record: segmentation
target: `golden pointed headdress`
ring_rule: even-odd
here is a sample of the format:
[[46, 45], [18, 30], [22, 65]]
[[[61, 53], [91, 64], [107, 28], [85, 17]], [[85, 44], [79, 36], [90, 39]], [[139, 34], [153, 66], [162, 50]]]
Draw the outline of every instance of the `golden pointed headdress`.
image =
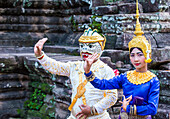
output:
[[140, 48], [143, 52], [144, 55], [146, 59], [145, 61], [146, 63], [150, 63], [152, 60], [150, 59], [151, 55], [151, 46], [148, 41], [148, 39], [147, 41], [144, 35], [143, 37], [144, 32], [141, 30], [141, 26], [139, 20], [139, 18], [140, 14], [139, 16], [138, 4], [138, 0], [136, 0], [136, 20], [137, 18], [135, 32], [133, 33], [137, 36], [134, 36], [132, 40], [128, 43], [129, 48], [129, 52], [131, 48], [136, 47]]
[[106, 40], [105, 36], [101, 36], [101, 35], [97, 33], [97, 29], [95, 29], [92, 31], [93, 30], [89, 27], [88, 29], [84, 31], [83, 35], [79, 38], [79, 42], [84, 43], [92, 43], [99, 42], [99, 43], [101, 47], [103, 51], [105, 46]]

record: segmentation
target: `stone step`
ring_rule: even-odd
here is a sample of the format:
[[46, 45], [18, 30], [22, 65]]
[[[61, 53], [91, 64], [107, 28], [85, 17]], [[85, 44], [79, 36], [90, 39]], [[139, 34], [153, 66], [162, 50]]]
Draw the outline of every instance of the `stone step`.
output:
[[1, 104], [0, 109], [0, 118], [3, 119], [9, 119], [10, 117], [14, 117], [19, 116], [17, 112], [18, 109], [22, 109], [25, 101], [27, 100], [25, 99], [21, 99], [17, 100], [12, 100], [0, 101], [0, 106]]
[[[152, 48], [152, 58], [153, 62], [149, 64], [149, 67], [154, 69], [158, 69], [162, 68], [159, 66], [166, 64], [169, 66], [170, 61], [169, 56], [170, 58], [170, 47], [167, 47], [163, 48]], [[118, 61], [120, 61], [124, 63], [124, 64], [128, 64], [130, 63], [129, 56], [129, 51], [119, 50], [105, 49], [102, 55], [104, 57], [109, 57], [111, 58], [111, 62], [116, 63]], [[79, 47], [62, 46], [57, 45], [53, 46], [45, 45], [44, 47], [44, 51], [47, 53], [62, 53], [70, 55], [79, 56]], [[20, 53], [20, 55], [18, 54], [18, 56], [21, 56], [24, 54], [22, 53], [28, 53], [24, 55], [32, 55], [30, 54], [31, 52], [34, 57], [33, 52], [33, 48], [29, 46], [27, 51], [27, 47], [0, 47], [1, 51], [0, 53], [9, 53], [4, 55], [5, 57], [8, 56], [12, 55], [14, 58], [14, 54], [9, 54], [11, 53]], [[168, 67], [166, 68], [169, 69]]]
[[58, 32], [65, 33], [69, 33], [71, 30], [71, 26], [67, 25], [50, 25], [38, 24], [34, 25], [30, 24], [7, 24], [3, 25], [5, 24], [0, 24], [0, 31], [4, 31], [6, 30], [10, 32], [23, 32], [21, 31], [28, 32], [38, 32], [45, 33], [43, 32], [50, 33]]
[[[47, 37], [48, 39], [47, 43], [46, 41], [46, 46], [47, 44], [52, 45], [63, 45], [74, 46], [78, 46], [78, 40], [82, 34], [83, 33], [43, 33], [25, 32], [4, 32], [0, 31], [0, 48], [4, 46], [12, 46], [16, 48], [17, 50], [17, 47], [33, 47], [37, 41], [43, 38], [43, 37]], [[2, 50], [3, 52], [5, 49]], [[1, 50], [0, 51], [1, 53]], [[9, 52], [10, 54], [10, 51]]]
[[[58, 45], [71, 46], [77, 47], [79, 43], [78, 40], [82, 34], [84, 32], [58, 33], [51, 33], [51, 30], [57, 30], [69, 31], [69, 29], [67, 29], [67, 27], [62, 26], [62, 29], [58, 28], [57, 29], [53, 29], [53, 27], [50, 31], [46, 25], [38, 25], [42, 27], [33, 27], [30, 25], [26, 26], [34, 29], [37, 30], [37, 28], [43, 29], [43, 30], [47, 29], [48, 31], [47, 33], [43, 33], [37, 32], [39, 33], [29, 32], [6, 32], [0, 31], [0, 46], [6, 46], [25, 47], [33, 47], [38, 40], [44, 38], [42, 37], [46, 37], [48, 38], [48, 42], [47, 40], [46, 45], [52, 45], [50, 46]], [[128, 42], [133, 38], [134, 34], [132, 33], [125, 33], [121, 35], [113, 34], [105, 34], [107, 40], [106, 43], [105, 49], [111, 49], [128, 50]], [[152, 46], [152, 48], [162, 48], [169, 47], [170, 45], [170, 41], [169, 36], [170, 38], [170, 33], [146, 33], [145, 35], [146, 39], [150, 39]], [[10, 30], [12, 26], [10, 24]], [[21, 29], [23, 28], [25, 27], [21, 27]], [[16, 27], [20, 28], [19, 26]]]
[[[170, 108], [168, 104], [169, 109], [168, 107], [167, 109], [158, 108], [158, 112], [157, 113], [154, 117], [156, 118], [154, 119], [169, 119], [170, 113], [169, 115], [170, 109], [169, 111]], [[166, 106], [168, 105], [164, 105]]]
[[[8, 15], [8, 14], [4, 12], [9, 10], [7, 9], [8, 10], [3, 10], [6, 8], [0, 8], [0, 14], [3, 14], [0, 17], [0, 23], [1, 25], [10, 24], [34, 24], [35, 26], [35, 24], [39, 25], [37, 24], [56, 25], [73, 25], [73, 22], [77, 24], [90, 23], [90, 19], [91, 15], [81, 15], [67, 16], [63, 17], [59, 16], [49, 16], [47, 15], [51, 13], [48, 13], [48, 10], [44, 9], [41, 10], [45, 12], [43, 15], [43, 13], [39, 14], [38, 13], [33, 15], [34, 14], [30, 11], [33, 9], [27, 9], [31, 12], [29, 16], [25, 15], [24, 16], [20, 15], [19, 16], [17, 15]], [[11, 10], [14, 11], [14, 9]], [[36, 12], [36, 9], [35, 10]]]
[[18, 53], [22, 54], [25, 53], [33, 53], [34, 52], [34, 48], [32, 47], [22, 47], [8, 46], [0, 46], [0, 54], [5, 54]]
[[[45, 0], [29, 0], [30, 1], [28, 2], [32, 4], [28, 7], [27, 5], [24, 7], [29, 8], [44, 8], [48, 9], [53, 8], [58, 9], [56, 8], [61, 9], [62, 7], [62, 9], [66, 8], [65, 9], [78, 7], [79, 6], [88, 6], [90, 5], [89, 0], [70, 0], [64, 1], [60, 2], [62, 1]], [[11, 0], [7, 0], [5, 1], [0, 1], [0, 7], [14, 7], [13, 5], [15, 1]], [[20, 4], [23, 4], [19, 2], [18, 3], [17, 1], [16, 6], [20, 6]]]
[[[89, 6], [81, 6], [83, 7], [78, 6], [74, 8], [62, 9], [56, 9], [55, 5], [54, 7], [53, 5], [51, 9], [41, 8], [40, 9], [36, 8], [24, 8], [24, 12], [23, 13], [21, 7], [13, 8], [0, 8], [1, 11], [0, 12], [2, 15], [22, 15], [24, 16], [29, 15], [33, 16], [31, 15], [38, 15], [43, 16], [41, 15], [49, 16], [53, 16], [66, 17], [74, 15], [72, 14], [77, 15], [81, 15], [83, 13], [87, 15], [91, 15], [92, 13], [91, 9], [89, 9]], [[52, 9], [53, 8], [55, 9]]]
[[[17, 73], [9, 73], [11, 74], [7, 73], [0, 73], [0, 81], [10, 81], [8, 80], [13, 81], [11, 80], [15, 81], [13, 80], [18, 80], [21, 81], [19, 80], [25, 81], [23, 80], [27, 80], [30, 78], [26, 75]], [[21, 68], [22, 68], [22, 67], [21, 66]]]
[[8, 92], [4, 92], [0, 94], [0, 101], [11, 100], [19, 99], [23, 99], [29, 96], [25, 95], [28, 93], [25, 91], [10, 91]]
[[[93, 5], [92, 9], [92, 13], [96, 15], [104, 15], [108, 14], [106, 15], [111, 14], [132, 14], [136, 13], [136, 3], [125, 3], [121, 2], [123, 3], [113, 3], [113, 5], [96, 6], [95, 8]], [[141, 4], [139, 4], [139, 12], [142, 13], [143, 13], [143, 9]]]
[[[6, 81], [0, 81], [1, 82], [0, 89], [1, 95], [2, 93], [2, 92], [17, 91], [21, 90], [19, 91], [23, 90], [21, 91], [26, 90], [27, 90], [28, 86], [28, 83], [31, 81], [19, 81], [21, 80], [15, 81], [8, 80]], [[11, 98], [10, 95], [9, 97]], [[1, 98], [3, 98], [2, 96]]]
[[[94, 7], [97, 11], [97, 7], [104, 6], [111, 6], [115, 5], [121, 7], [119, 11], [123, 11], [120, 13], [124, 14], [122, 13], [128, 13], [132, 11], [133, 9], [133, 11], [136, 10], [136, 7], [132, 5], [134, 4], [135, 5], [134, 1], [132, 0], [120, 0], [115, 2], [111, 1], [107, 0], [109, 1], [97, 0], [93, 0], [92, 3], [92, 7]], [[169, 5], [167, 1], [168, 0], [159, 1], [161, 0], [155, 1], [149, 0], [145, 1], [143, 0], [139, 0], [139, 6], [141, 5], [143, 7], [143, 11], [146, 13], [155, 12], [161, 12], [159, 11], [163, 12], [168, 11], [168, 5]]]

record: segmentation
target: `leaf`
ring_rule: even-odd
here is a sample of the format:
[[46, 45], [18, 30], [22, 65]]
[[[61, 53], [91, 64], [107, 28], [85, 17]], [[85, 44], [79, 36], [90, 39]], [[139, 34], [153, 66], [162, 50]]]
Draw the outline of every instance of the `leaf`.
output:
[[28, 2], [27, 5], [29, 7], [33, 4], [30, 2]]

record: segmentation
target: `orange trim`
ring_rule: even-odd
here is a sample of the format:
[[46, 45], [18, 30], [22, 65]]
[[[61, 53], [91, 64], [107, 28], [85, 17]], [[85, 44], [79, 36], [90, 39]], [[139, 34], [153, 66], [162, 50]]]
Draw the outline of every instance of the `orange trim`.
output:
[[106, 97], [106, 92], [104, 92], [104, 97]]
[[[83, 93], [82, 98], [82, 100], [84, 105], [87, 105], [85, 95]], [[84, 84], [84, 88], [87, 83], [87, 80], [85, 79], [83, 83]]]
[[[83, 72], [80, 72], [79, 75], [79, 84], [83, 83], [82, 82], [82, 78]], [[84, 94], [83, 93], [82, 98], [83, 104], [86, 105], [86, 99]], [[84, 84], [84, 86], [85, 86], [85, 85]]]
[[39, 60], [43, 59], [44, 55], [42, 55], [39, 59], [38, 57]]

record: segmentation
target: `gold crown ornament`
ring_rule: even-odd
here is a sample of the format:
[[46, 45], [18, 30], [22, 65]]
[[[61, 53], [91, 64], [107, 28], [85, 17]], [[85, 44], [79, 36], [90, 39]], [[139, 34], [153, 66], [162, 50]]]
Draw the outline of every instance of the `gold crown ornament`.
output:
[[138, 4], [138, 0], [136, 0], [136, 10], [137, 8], [136, 13], [136, 20], [137, 18], [135, 32], [133, 33], [137, 36], [134, 36], [132, 40], [128, 43], [129, 48], [129, 52], [131, 48], [136, 47], [140, 48], [143, 52], [144, 55], [146, 59], [145, 62], [148, 63], [149, 63], [153, 60], [149, 59], [151, 58], [151, 46], [148, 41], [148, 39], [147, 41], [144, 35], [143, 37], [144, 32], [141, 30], [141, 26], [139, 20], [139, 18], [140, 14], [139, 16]]
[[84, 43], [93, 43], [98, 42], [100, 45], [102, 50], [104, 50], [105, 45], [106, 41], [106, 39], [104, 35], [102, 37], [101, 35], [97, 33], [97, 29], [92, 30], [90, 27], [88, 29], [84, 31], [83, 35], [79, 38], [79, 42]]

